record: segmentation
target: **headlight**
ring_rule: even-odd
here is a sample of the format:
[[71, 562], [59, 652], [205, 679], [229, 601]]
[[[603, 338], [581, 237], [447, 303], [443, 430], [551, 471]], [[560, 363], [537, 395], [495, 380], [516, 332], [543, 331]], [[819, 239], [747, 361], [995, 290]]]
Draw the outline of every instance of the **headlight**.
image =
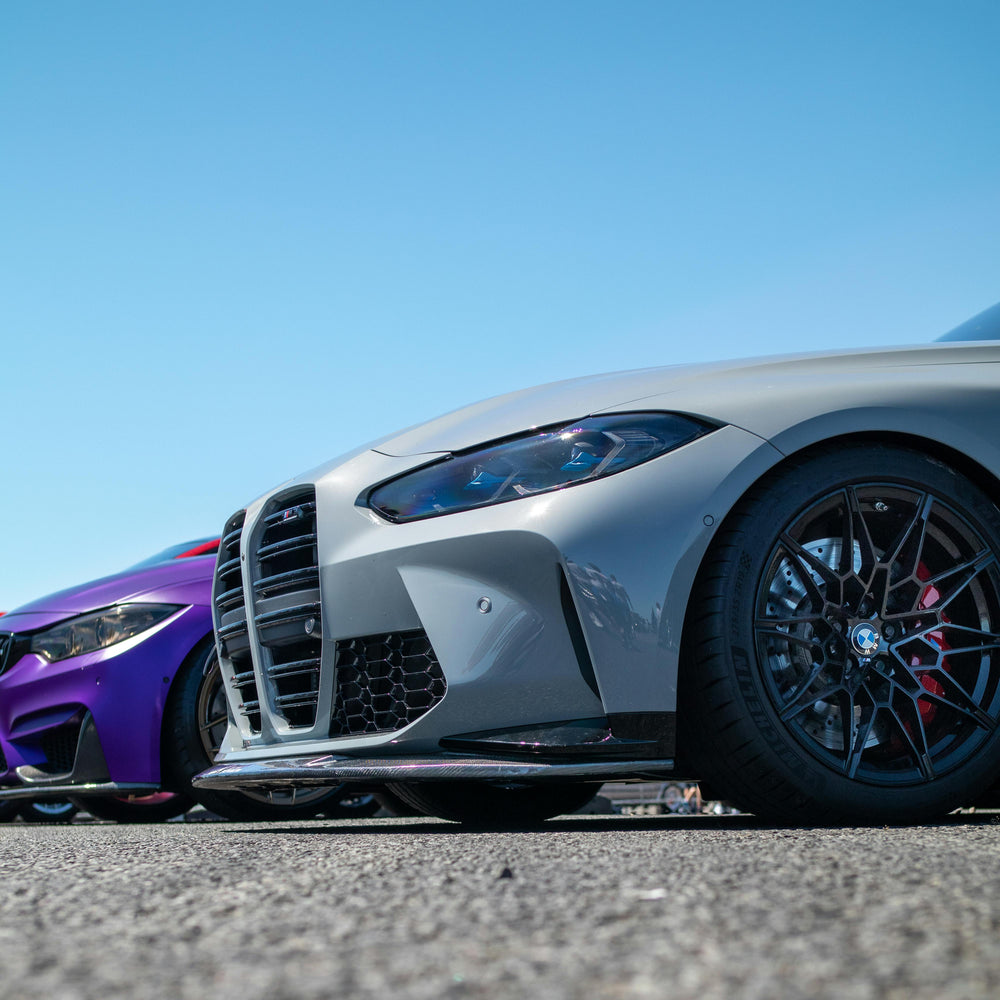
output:
[[55, 662], [105, 648], [135, 636], [154, 626], [179, 610], [184, 605], [146, 604], [130, 604], [117, 606], [62, 622], [30, 637], [29, 651], [39, 654], [51, 662]]
[[514, 500], [583, 483], [624, 471], [672, 450], [712, 430], [714, 426], [687, 416], [660, 412], [618, 414], [586, 418], [575, 423], [551, 427], [486, 447], [453, 455], [372, 489], [367, 499], [372, 509], [393, 522], [405, 522]]

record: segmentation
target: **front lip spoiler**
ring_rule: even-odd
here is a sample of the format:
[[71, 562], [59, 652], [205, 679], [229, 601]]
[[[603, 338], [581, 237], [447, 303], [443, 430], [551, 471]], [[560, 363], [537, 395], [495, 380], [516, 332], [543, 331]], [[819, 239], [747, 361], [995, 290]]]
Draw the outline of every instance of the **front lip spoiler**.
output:
[[40, 800], [58, 798], [92, 796], [125, 796], [136, 795], [145, 796], [162, 790], [158, 784], [107, 782], [76, 783], [67, 783], [36, 785], [0, 786], [0, 802], [21, 799]]
[[500, 782], [536, 782], [570, 780], [609, 780], [623, 778], [647, 778], [655, 780], [671, 773], [675, 767], [673, 759], [654, 759], [568, 762], [514, 761], [504, 759], [443, 754], [431, 757], [354, 758], [329, 755], [281, 758], [273, 760], [218, 764], [196, 776], [192, 783], [199, 788], [228, 789], [296, 787], [351, 782], [373, 783], [388, 782], [416, 782], [458, 780], [478, 780]]

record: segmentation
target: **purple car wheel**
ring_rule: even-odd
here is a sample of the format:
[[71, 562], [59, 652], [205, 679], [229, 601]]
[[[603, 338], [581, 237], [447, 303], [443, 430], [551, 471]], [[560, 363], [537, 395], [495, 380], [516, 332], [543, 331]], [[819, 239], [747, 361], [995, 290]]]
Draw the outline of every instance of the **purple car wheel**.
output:
[[[191, 779], [212, 764], [226, 730], [228, 717], [218, 658], [213, 644], [208, 644], [180, 670], [168, 707], [168, 741], [176, 788], [192, 789]], [[378, 809], [364, 800], [355, 802], [359, 811], [350, 811], [350, 802], [341, 810], [339, 803], [349, 794], [345, 785], [269, 793], [216, 792], [202, 789], [192, 790], [193, 797], [206, 809], [226, 819], [240, 821], [311, 819], [320, 815], [369, 815]]]
[[53, 823], [58, 824], [71, 822], [79, 810], [77, 804], [68, 800], [38, 800], [29, 802], [20, 806], [19, 813], [26, 822], [37, 823]]
[[194, 805], [194, 800], [187, 796], [173, 793], [162, 792], [144, 796], [97, 797], [78, 800], [78, 805], [96, 818], [122, 823], [134, 824], [163, 822], [184, 814]]

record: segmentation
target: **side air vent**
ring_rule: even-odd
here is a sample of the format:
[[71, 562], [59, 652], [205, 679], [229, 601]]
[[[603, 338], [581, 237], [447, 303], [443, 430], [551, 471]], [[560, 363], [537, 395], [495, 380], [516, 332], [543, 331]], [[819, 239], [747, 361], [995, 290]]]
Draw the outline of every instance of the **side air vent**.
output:
[[336, 649], [336, 697], [330, 729], [330, 737], [351, 736], [394, 731], [402, 728], [423, 715], [443, 699], [446, 691], [446, 682], [436, 655], [425, 632], [413, 630], [338, 641]]
[[41, 747], [46, 758], [45, 762], [37, 765], [38, 769], [47, 774], [68, 774], [73, 771], [79, 739], [81, 723], [76, 721], [47, 730], [41, 737]]

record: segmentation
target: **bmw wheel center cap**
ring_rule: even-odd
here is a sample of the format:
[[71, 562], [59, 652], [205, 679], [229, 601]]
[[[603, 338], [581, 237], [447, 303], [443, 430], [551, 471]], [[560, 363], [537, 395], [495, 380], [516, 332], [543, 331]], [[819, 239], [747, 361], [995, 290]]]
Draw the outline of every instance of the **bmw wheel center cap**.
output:
[[855, 625], [850, 631], [850, 640], [852, 648], [856, 654], [862, 657], [870, 657], [877, 651], [881, 643], [881, 635], [879, 630], [869, 622], [863, 622]]

